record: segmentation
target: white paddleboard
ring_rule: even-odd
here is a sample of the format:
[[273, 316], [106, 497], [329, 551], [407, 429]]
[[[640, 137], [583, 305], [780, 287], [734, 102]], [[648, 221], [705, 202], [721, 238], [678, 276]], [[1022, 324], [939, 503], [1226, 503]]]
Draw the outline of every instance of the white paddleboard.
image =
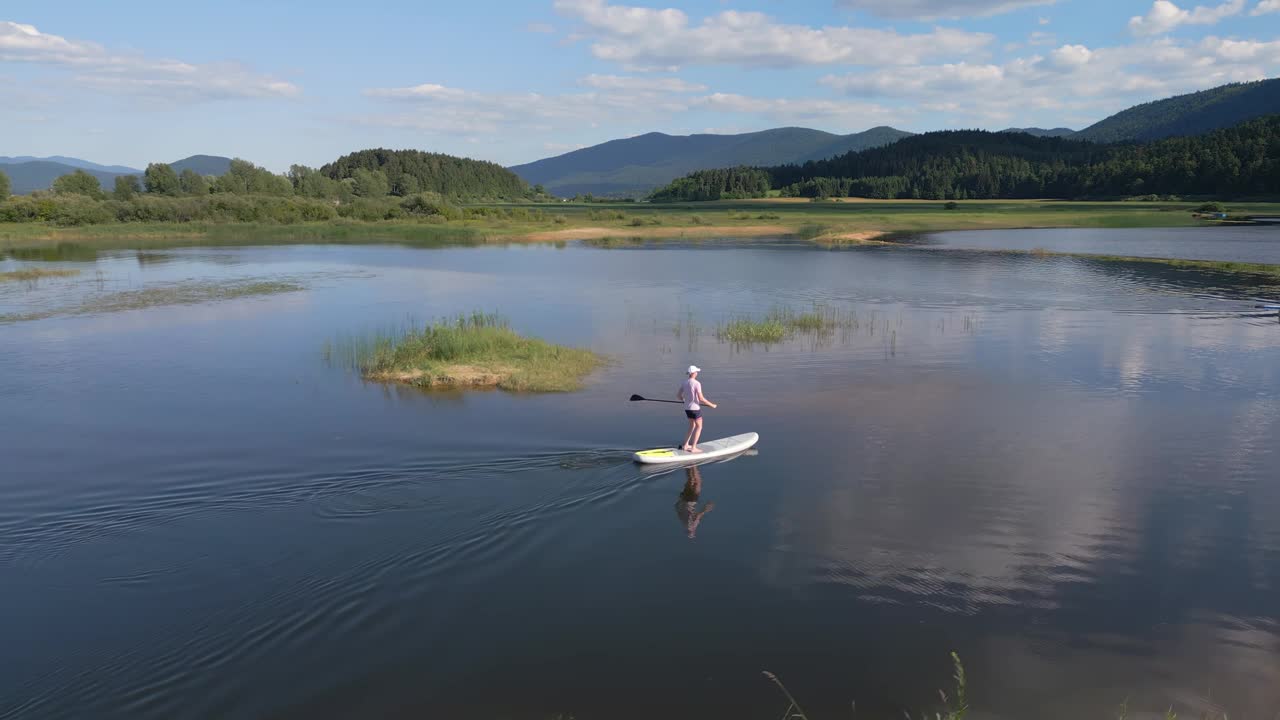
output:
[[693, 453], [672, 447], [642, 450], [633, 454], [633, 461], [643, 464], [662, 464], [700, 461], [730, 455], [744, 451], [755, 445], [759, 439], [758, 433], [751, 432], [725, 438], [700, 442], [698, 448], [703, 452]]

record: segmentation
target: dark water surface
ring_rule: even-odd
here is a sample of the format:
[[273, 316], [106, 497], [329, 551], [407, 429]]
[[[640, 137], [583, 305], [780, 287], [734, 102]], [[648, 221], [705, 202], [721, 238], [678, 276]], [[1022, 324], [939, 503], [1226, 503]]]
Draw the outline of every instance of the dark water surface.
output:
[[[1081, 260], [883, 247], [831, 252], [795, 243], [717, 242], [605, 250], [573, 245], [442, 249], [312, 246], [104, 253], [60, 265], [82, 269], [78, 277], [0, 286], [0, 315], [53, 314], [0, 326], [0, 718], [107, 718], [778, 718], [786, 704], [759, 671], [777, 671], [813, 717], [899, 717], [935, 708], [953, 649], [967, 662], [972, 703], [984, 718], [1109, 718], [1123, 700], [1136, 710], [1228, 708], [1233, 717], [1272, 718], [1280, 703], [1280, 322], [1251, 308], [1278, 289], [1239, 284], [1229, 276]], [[430, 393], [366, 383], [323, 361], [322, 347], [335, 336], [475, 309], [502, 312], [520, 331], [609, 353], [616, 361], [574, 394]], [[631, 393], [668, 396], [691, 361], [704, 367], [704, 389], [722, 408], [708, 412], [707, 437], [759, 431], [759, 454], [701, 467], [696, 534], [682, 493], [688, 473], [647, 474], [628, 462], [630, 449], [677, 440], [685, 427], [677, 407], [625, 401]], [[857, 326], [764, 348], [738, 348], [715, 339], [718, 322], [784, 305], [804, 310], [815, 302], [842, 309]], [[71, 314], [114, 294], [180, 282], [286, 278], [306, 288], [276, 295], [97, 314]]]

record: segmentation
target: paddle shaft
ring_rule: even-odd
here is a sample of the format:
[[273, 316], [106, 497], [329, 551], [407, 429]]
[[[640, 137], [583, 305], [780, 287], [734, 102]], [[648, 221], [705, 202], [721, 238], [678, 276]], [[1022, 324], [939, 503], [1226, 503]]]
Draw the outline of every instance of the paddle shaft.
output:
[[643, 401], [658, 402], [680, 404], [685, 404], [681, 401], [675, 400], [669, 400], [651, 399], [642, 397], [634, 394], [631, 398], [631, 401]]

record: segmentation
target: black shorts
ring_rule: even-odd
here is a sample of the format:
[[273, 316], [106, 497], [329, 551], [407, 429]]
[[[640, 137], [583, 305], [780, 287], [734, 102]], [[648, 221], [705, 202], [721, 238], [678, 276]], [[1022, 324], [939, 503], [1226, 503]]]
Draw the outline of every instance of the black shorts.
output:
[[698, 410], [685, 410], [686, 417], [691, 420], [699, 419], [703, 416], [700, 409]]

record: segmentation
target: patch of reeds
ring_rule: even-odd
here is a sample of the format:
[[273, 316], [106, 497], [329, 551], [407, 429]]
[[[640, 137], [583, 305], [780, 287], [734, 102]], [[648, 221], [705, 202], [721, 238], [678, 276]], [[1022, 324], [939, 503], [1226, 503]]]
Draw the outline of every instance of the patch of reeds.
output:
[[781, 342], [800, 334], [820, 337], [833, 333], [837, 330], [857, 328], [858, 322], [856, 314], [816, 303], [809, 310], [799, 311], [786, 307], [775, 307], [762, 317], [738, 317], [731, 319], [720, 326], [716, 334], [718, 339], [737, 344], [771, 344]]
[[795, 231], [796, 236], [802, 239], [814, 239], [829, 233], [832, 229], [829, 225], [818, 223], [806, 223], [799, 226]]
[[464, 387], [492, 387], [521, 392], [559, 392], [577, 390], [585, 377], [604, 363], [604, 358], [589, 350], [566, 347], [519, 335], [499, 315], [476, 312], [423, 325], [412, 323], [400, 328], [381, 330], [357, 337], [341, 338], [324, 348], [327, 360], [360, 372], [367, 380], [397, 382], [427, 388]]

